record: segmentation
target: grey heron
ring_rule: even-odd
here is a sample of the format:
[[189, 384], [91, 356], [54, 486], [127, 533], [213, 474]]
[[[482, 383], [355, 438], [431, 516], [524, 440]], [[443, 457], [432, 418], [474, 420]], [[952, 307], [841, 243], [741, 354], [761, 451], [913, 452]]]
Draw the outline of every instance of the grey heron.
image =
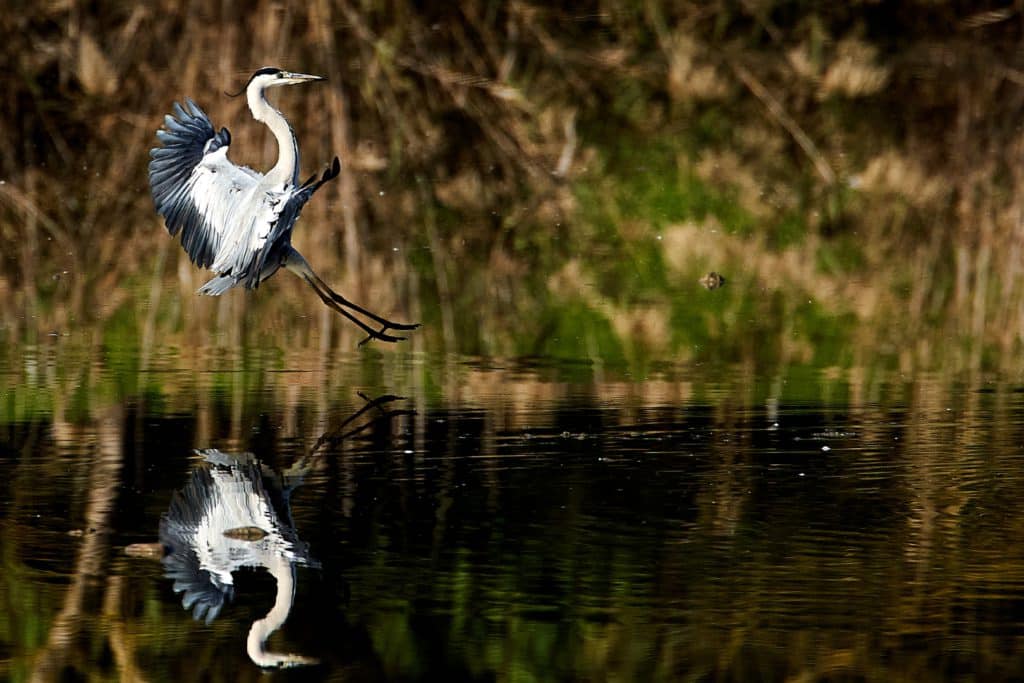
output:
[[246, 167], [236, 165], [226, 158], [232, 136], [225, 127], [216, 132], [206, 113], [188, 97], [183, 106], [176, 102], [157, 135], [162, 146], [151, 149], [149, 180], [154, 203], [172, 237], [181, 232], [181, 243], [194, 265], [211, 270], [217, 275], [200, 288], [200, 294], [219, 295], [239, 285], [252, 290], [282, 267], [293, 272], [310, 285], [325, 304], [346, 317], [369, 335], [360, 344], [373, 339], [394, 343], [405, 338], [388, 334], [389, 330], [413, 330], [420, 325], [393, 322], [347, 300], [320, 279], [302, 255], [291, 246], [291, 233], [302, 208], [320, 186], [339, 175], [340, 165], [337, 156], [317, 180], [316, 174], [300, 184], [298, 143], [286, 118], [265, 99], [269, 88], [326, 80], [319, 76], [290, 72], [269, 66], [254, 72], [244, 89], [252, 116], [269, 127], [278, 144], [278, 161], [265, 175]]
[[308, 546], [299, 539], [291, 518], [290, 493], [302, 482], [302, 470], [280, 476], [262, 465], [253, 455], [224, 453], [215, 448], [196, 451], [204, 461], [194, 470], [188, 484], [173, 496], [169, 509], [160, 519], [159, 536], [166, 553], [162, 560], [166, 576], [173, 580], [173, 591], [183, 594], [182, 605], [193, 612], [194, 618], [210, 624], [234, 594], [234, 572], [244, 568], [265, 568], [275, 579], [277, 587], [273, 606], [264, 617], [253, 621], [247, 639], [247, 652], [254, 663], [262, 667], [288, 667], [315, 664], [318, 660], [294, 654], [269, 652], [265, 641], [286, 621], [295, 599], [296, 565], [320, 566], [309, 554]]
[[245, 569], [266, 569], [277, 583], [274, 603], [268, 614], [252, 623], [247, 638], [247, 651], [253, 662], [262, 667], [290, 667], [316, 663], [315, 659], [298, 655], [271, 652], [266, 649], [266, 640], [286, 622], [295, 598], [296, 566], [321, 567], [310, 554], [309, 545], [300, 539], [291, 513], [291, 496], [324, 453], [322, 446], [333, 447], [395, 417], [414, 415], [414, 410], [388, 408], [389, 404], [404, 398], [389, 394], [373, 399], [357, 391], [366, 404], [342, 422], [338, 428], [320, 436], [313, 448], [281, 473], [265, 466], [252, 453], [226, 453], [214, 448], [194, 451], [200, 458], [186, 486], [173, 494], [168, 510], [160, 519], [158, 548], [154, 551], [150, 544], [135, 544], [125, 550], [135, 556], [156, 557], [163, 563], [165, 576], [173, 580], [173, 592], [182, 594], [182, 606], [209, 626], [235, 594], [234, 572]]

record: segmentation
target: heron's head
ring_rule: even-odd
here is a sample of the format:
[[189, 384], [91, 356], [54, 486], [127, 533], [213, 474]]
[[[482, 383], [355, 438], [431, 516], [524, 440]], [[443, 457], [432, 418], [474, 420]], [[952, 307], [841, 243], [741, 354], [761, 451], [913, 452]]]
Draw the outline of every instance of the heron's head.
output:
[[269, 88], [287, 85], [293, 85], [316, 81], [326, 80], [324, 77], [287, 71], [274, 67], [265, 67], [256, 71], [250, 78], [244, 90], [251, 93], [261, 92]]

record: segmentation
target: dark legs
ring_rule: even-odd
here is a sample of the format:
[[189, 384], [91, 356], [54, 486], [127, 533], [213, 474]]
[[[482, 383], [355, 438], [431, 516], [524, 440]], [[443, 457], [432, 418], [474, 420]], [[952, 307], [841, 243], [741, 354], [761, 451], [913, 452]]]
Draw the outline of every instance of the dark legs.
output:
[[[304, 276], [306, 280], [328, 306], [343, 315], [366, 332], [368, 336], [359, 343], [360, 347], [372, 339], [388, 342], [402, 341], [406, 337], [399, 337], [386, 334], [389, 329], [402, 330], [409, 330], [418, 328], [419, 324], [404, 324], [394, 322], [379, 316], [349, 301], [332, 290], [314, 274], [312, 277]], [[345, 309], [351, 309], [373, 320], [381, 326], [379, 330], [374, 329]]]
[[[367, 337], [360, 342], [360, 346], [373, 339], [388, 342], [397, 342], [406, 338], [387, 334], [387, 330], [412, 330], [418, 328], [419, 324], [396, 323], [380, 316], [350, 301], [334, 291], [320, 279], [301, 255], [295, 249], [290, 249], [284, 260], [283, 266], [299, 275], [308, 283], [327, 306], [340, 313], [367, 333]], [[379, 330], [357, 317], [354, 313], [358, 313], [381, 326]]]
[[[404, 324], [391, 321], [355, 304], [333, 290], [319, 278], [302, 256], [294, 248], [290, 248], [283, 261], [284, 267], [291, 270], [303, 278], [314, 290], [327, 306], [340, 313], [366, 332], [368, 336], [360, 342], [360, 346], [373, 339], [389, 342], [401, 341], [406, 338], [387, 334], [387, 330], [410, 330], [418, 328], [420, 324]], [[315, 174], [300, 186], [310, 194], [316, 191], [320, 186], [339, 175], [340, 171], [340, 162], [336, 156], [332, 163], [323, 173], [318, 181]], [[358, 313], [380, 326], [379, 331], [366, 322], [356, 317], [353, 313]]]
[[[404, 409], [393, 410], [386, 407], [390, 403], [394, 401], [404, 401], [404, 397], [393, 395], [384, 395], [372, 400], [362, 392], [356, 393], [367, 402], [362, 408], [348, 418], [337, 428], [320, 436], [316, 443], [310, 451], [310, 457], [323, 446], [327, 445], [334, 447], [348, 438], [366, 430], [379, 420], [388, 420], [395, 417], [405, 415], [416, 415], [416, 410]], [[378, 410], [381, 414], [367, 422], [352, 427], [348, 426], [357, 420], [363, 415], [374, 409]]]

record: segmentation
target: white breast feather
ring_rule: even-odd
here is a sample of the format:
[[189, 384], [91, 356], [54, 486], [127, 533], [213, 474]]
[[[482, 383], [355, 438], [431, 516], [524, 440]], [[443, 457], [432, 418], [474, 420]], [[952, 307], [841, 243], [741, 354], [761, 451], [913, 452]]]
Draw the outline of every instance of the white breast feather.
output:
[[289, 195], [283, 186], [270, 187], [262, 183], [263, 176], [247, 168], [237, 166], [226, 159], [227, 147], [223, 147], [205, 156], [189, 178], [189, 191], [197, 208], [214, 238], [214, 262], [210, 269], [217, 273], [242, 273], [251, 265], [256, 255], [264, 246], [269, 233]]

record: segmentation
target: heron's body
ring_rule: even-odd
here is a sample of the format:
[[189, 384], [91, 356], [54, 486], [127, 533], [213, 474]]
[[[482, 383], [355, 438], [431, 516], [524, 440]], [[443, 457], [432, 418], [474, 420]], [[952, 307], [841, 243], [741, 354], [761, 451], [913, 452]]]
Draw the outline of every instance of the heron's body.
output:
[[286, 621], [295, 597], [295, 566], [319, 567], [319, 563], [310, 556], [308, 545], [299, 539], [291, 517], [290, 494], [302, 477], [279, 476], [263, 466], [250, 454], [232, 454], [213, 449], [196, 451], [204, 460], [193, 472], [188, 484], [173, 496], [168, 510], [160, 519], [159, 538], [165, 552], [162, 562], [166, 576], [172, 579], [174, 592], [182, 594], [182, 604], [198, 620], [203, 620], [209, 625], [235, 593], [234, 574], [241, 569], [266, 568], [278, 583], [274, 604], [266, 616], [253, 622], [247, 640], [247, 651], [254, 662], [262, 667], [285, 667], [316, 663], [308, 657], [267, 651], [266, 640]]
[[[156, 133], [163, 146], [152, 149], [149, 170], [151, 193], [172, 237], [181, 232], [181, 242], [193, 263], [217, 274], [199, 290], [202, 294], [219, 295], [239, 285], [252, 290], [283, 266], [304, 278], [325, 303], [364, 329], [370, 337], [392, 342], [402, 339], [385, 333], [389, 329], [413, 329], [419, 325], [395, 324], [347, 301], [324, 284], [301, 255], [291, 245], [291, 233], [303, 207], [320, 185], [337, 176], [341, 168], [336, 157], [318, 181], [314, 176], [299, 184], [299, 154], [296, 139], [284, 116], [265, 100], [266, 88], [312, 81], [322, 78], [267, 68], [256, 71], [246, 88], [247, 100], [254, 118], [268, 125], [278, 143], [278, 162], [265, 174], [233, 164], [226, 156], [232, 139], [225, 127], [217, 133], [206, 114], [189, 98], [184, 108], [175, 102], [173, 115], [165, 117], [164, 128]], [[357, 312], [381, 326], [377, 331], [355, 316]]]

